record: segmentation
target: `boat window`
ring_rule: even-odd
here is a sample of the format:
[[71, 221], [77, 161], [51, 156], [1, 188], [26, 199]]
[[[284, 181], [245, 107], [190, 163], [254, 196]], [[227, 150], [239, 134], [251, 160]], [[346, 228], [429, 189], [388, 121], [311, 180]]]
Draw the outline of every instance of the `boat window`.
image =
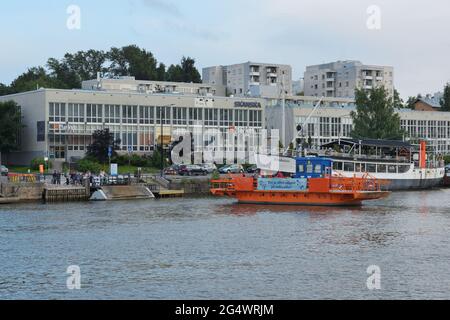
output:
[[312, 164], [308, 164], [307, 167], [307, 173], [313, 173], [313, 165]]
[[333, 169], [336, 170], [342, 170], [343, 168], [343, 163], [341, 162], [334, 162], [333, 165]]
[[362, 170], [361, 171], [362, 166], [361, 163], [356, 163], [355, 166], [355, 172], [361, 172]]
[[345, 162], [344, 165], [344, 171], [354, 172], [355, 168], [355, 164], [353, 163]]
[[315, 172], [317, 174], [323, 173], [322, 172], [322, 167], [319, 163], [318, 165], [315, 165], [314, 173]]
[[378, 173], [386, 173], [387, 169], [386, 165], [382, 164], [378, 164], [380, 165], [377, 165], [377, 169]]
[[389, 165], [388, 168], [388, 172], [391, 173], [397, 173], [397, 166], [395, 165]]
[[302, 164], [298, 166], [298, 171], [300, 172], [304, 172], [305, 168], [304, 170], [304, 165]]
[[367, 164], [367, 170], [366, 172], [372, 173], [376, 173], [376, 164]]
[[405, 173], [409, 171], [410, 167], [411, 166], [404, 165], [400, 165], [398, 169], [398, 172], [401, 173]]

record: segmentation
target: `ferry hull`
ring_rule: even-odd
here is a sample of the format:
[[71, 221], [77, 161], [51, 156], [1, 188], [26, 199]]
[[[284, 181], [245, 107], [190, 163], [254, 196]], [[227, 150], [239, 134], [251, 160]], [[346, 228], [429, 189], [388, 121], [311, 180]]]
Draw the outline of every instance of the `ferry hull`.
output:
[[389, 187], [390, 190], [395, 191], [418, 190], [431, 189], [440, 186], [442, 182], [442, 178], [438, 178], [434, 179], [401, 179], [391, 180], [391, 184]]
[[385, 197], [389, 196], [389, 192], [384, 192], [376, 192], [366, 193], [362, 196], [357, 194], [341, 193], [293, 193], [285, 192], [281, 193], [253, 192], [240, 192], [233, 195], [238, 201], [241, 204], [287, 205], [319, 206], [361, 206], [363, 201], [368, 200], [385, 198]]
[[[408, 172], [401, 174], [389, 174], [371, 173], [375, 178], [388, 180], [391, 182], [387, 187], [388, 190], [393, 191], [421, 190], [439, 187], [442, 183], [444, 178], [445, 172], [444, 168], [426, 169], [412, 169], [412, 167]], [[334, 172], [341, 176], [348, 177], [362, 177], [363, 173], [358, 173], [335, 170]]]
[[285, 205], [320, 206], [361, 206], [364, 201], [381, 199], [390, 196], [390, 191], [381, 191], [381, 183], [376, 181], [359, 178], [323, 178], [309, 179], [308, 184], [308, 188], [302, 191], [298, 190], [294, 191], [282, 190], [258, 190], [255, 186], [256, 181], [252, 178], [240, 177], [235, 176], [228, 179], [218, 180], [212, 180], [213, 187], [211, 193], [217, 196], [226, 196], [237, 199], [238, 203], [245, 204]]

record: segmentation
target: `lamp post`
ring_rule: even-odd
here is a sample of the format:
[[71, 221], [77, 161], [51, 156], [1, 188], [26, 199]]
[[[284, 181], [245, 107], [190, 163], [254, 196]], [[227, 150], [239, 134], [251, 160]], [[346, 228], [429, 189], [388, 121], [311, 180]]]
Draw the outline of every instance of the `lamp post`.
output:
[[163, 118], [162, 120], [163, 109], [161, 109], [160, 112], [160, 117], [161, 131], [160, 135], [161, 153], [161, 177], [165, 176], [164, 175], [164, 145], [163, 143], [164, 133]]
[[[165, 113], [165, 107], [162, 107], [161, 106], [160, 115], [161, 133], [160, 137], [161, 139], [161, 177], [165, 176], [164, 175], [164, 140], [163, 142], [164, 137], [164, 133], [163, 114], [163, 108], [164, 108], [164, 115]], [[171, 105], [165, 106], [169, 109], [169, 113], [171, 107], [176, 106], [173, 104], [169, 104]], [[167, 119], [167, 114], [166, 117]]]

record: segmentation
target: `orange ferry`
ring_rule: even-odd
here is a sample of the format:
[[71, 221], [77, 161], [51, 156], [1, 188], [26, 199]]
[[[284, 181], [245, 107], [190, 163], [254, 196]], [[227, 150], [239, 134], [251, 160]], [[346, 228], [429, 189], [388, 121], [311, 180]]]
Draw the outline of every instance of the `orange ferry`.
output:
[[323, 158], [296, 158], [296, 174], [286, 178], [248, 177], [244, 175], [230, 175], [226, 178], [211, 181], [212, 185], [211, 194], [218, 196], [228, 196], [237, 199], [239, 203], [252, 204], [298, 205], [337, 206], [361, 206], [363, 201], [381, 199], [389, 196], [391, 192], [385, 191], [388, 181], [374, 178], [367, 174], [362, 177], [354, 177], [332, 176], [332, 160]]

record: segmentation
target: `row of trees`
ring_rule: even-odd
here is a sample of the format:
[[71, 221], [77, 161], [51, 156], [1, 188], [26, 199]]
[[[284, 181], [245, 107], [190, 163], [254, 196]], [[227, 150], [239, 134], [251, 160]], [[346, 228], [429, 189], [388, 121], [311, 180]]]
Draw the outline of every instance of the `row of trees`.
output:
[[0, 84], [0, 95], [12, 94], [27, 91], [34, 90], [38, 87], [65, 89], [80, 88], [82, 81], [93, 79], [97, 77], [97, 72], [117, 76], [134, 76], [139, 80], [148, 80], [201, 83], [201, 76], [195, 65], [195, 60], [189, 57], [183, 57], [180, 63], [168, 67], [163, 63], [158, 61], [151, 52], [134, 45], [130, 45], [120, 48], [112, 48], [108, 51], [95, 50], [81, 51], [74, 53], [66, 53], [62, 59], [49, 58], [45, 67], [42, 66], [30, 68], [24, 73], [16, 78], [10, 85]]

